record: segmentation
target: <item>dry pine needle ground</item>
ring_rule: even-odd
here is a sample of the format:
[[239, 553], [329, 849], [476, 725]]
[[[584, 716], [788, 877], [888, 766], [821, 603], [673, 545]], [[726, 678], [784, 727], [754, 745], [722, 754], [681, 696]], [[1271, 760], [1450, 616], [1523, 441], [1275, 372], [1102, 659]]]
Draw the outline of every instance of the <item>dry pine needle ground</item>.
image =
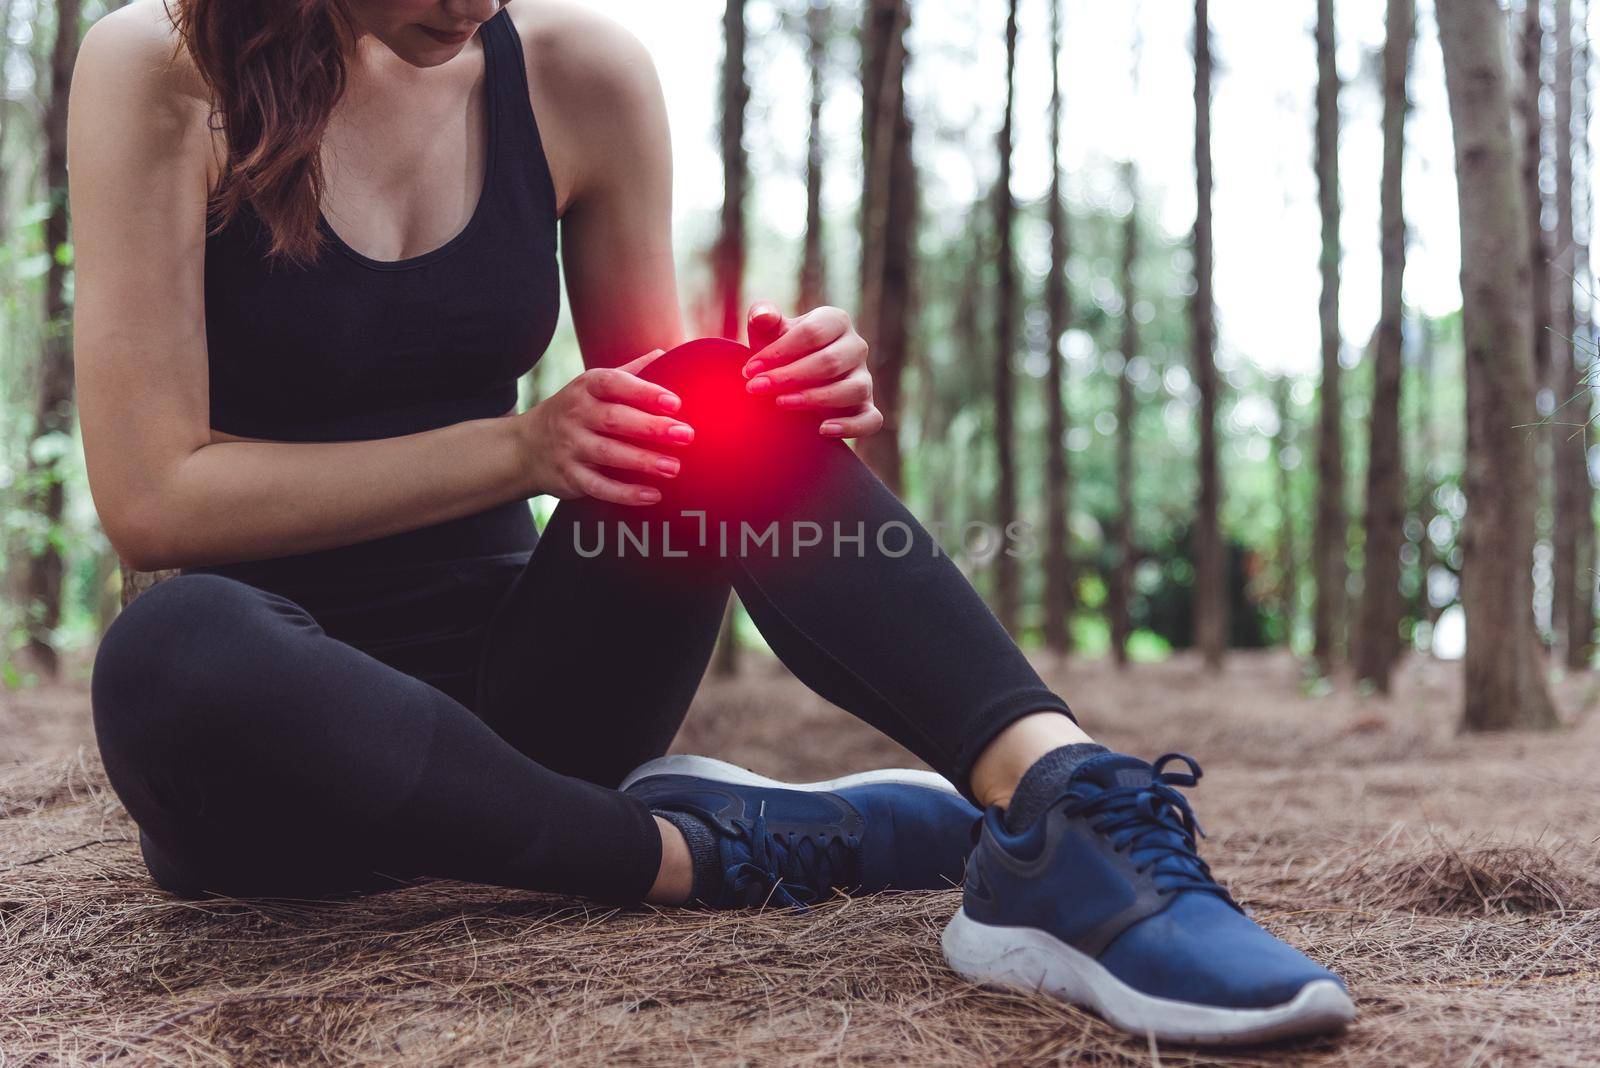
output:
[[[1287, 659], [1237, 656], [1224, 677], [1209, 681], [1183, 660], [1118, 676], [1103, 664], [1073, 664], [1054, 679], [1106, 743], [1147, 756], [1187, 750], [1208, 769], [1195, 797], [1214, 868], [1262, 921], [1350, 979], [1364, 1015], [1344, 1038], [1212, 1055], [1118, 1035], [1087, 1015], [1044, 999], [976, 990], [950, 975], [937, 952], [937, 933], [959, 901], [956, 892], [840, 900], [806, 913], [712, 914], [654, 909], [606, 910], [548, 896], [439, 882], [341, 902], [176, 902], [152, 888], [137, 856], [131, 825], [106, 787], [92, 747], [82, 684], [0, 697], [0, 1064], [863, 1064], [1593, 1064], [1600, 1045], [1600, 728], [1593, 679], [1569, 679], [1560, 690], [1569, 725], [1555, 735], [1459, 738], [1452, 727], [1459, 696], [1451, 665], [1411, 663], [1393, 700], [1302, 696]], [[815, 778], [910, 758], [759, 661], [738, 681], [704, 690], [678, 747], [721, 756], [790, 778]], [[800, 724], [831, 742], [799, 751], [783, 743]]]

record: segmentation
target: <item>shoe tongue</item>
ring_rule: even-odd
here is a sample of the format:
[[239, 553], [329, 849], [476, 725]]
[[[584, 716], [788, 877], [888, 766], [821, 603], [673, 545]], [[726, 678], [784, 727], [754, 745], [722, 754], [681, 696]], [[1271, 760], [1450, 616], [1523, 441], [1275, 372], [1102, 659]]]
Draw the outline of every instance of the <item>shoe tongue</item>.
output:
[[1101, 790], [1127, 786], [1142, 786], [1151, 782], [1155, 775], [1153, 767], [1145, 761], [1121, 753], [1110, 752], [1085, 761], [1075, 769], [1069, 781], [1069, 790], [1084, 784], [1090, 785]]

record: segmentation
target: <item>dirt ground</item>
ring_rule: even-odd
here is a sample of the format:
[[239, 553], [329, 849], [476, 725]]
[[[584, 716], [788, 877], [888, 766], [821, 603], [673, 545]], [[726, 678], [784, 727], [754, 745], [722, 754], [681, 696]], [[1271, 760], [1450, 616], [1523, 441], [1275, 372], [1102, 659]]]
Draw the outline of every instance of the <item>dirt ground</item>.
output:
[[[437, 882], [344, 902], [178, 902], [148, 882], [123, 814], [97, 766], [81, 684], [0, 697], [0, 1066], [66, 1063], [173, 1064], [1046, 1064], [1585, 1065], [1600, 1059], [1600, 679], [1578, 676], [1557, 685], [1569, 725], [1553, 734], [1462, 737], [1453, 729], [1460, 701], [1458, 666], [1419, 660], [1407, 664], [1393, 699], [1304, 694], [1291, 661], [1275, 655], [1236, 655], [1218, 680], [1183, 659], [1118, 675], [1105, 663], [1073, 663], [1051, 674], [1085, 723], [1108, 744], [1147, 757], [1187, 751], [1206, 767], [1193, 796], [1214, 870], [1263, 923], [1346, 976], [1362, 1014], [1344, 1037], [1217, 1055], [1120, 1036], [1090, 1016], [1042, 998], [977, 990], [946, 971], [936, 935], [959, 901], [957, 891], [836, 901], [805, 913], [708, 914], [643, 908], [617, 911], [534, 894]], [[894, 746], [814, 697], [766, 661], [750, 662], [741, 680], [705, 686], [677, 748], [724, 757], [785, 778], [813, 778], [910, 761]]]

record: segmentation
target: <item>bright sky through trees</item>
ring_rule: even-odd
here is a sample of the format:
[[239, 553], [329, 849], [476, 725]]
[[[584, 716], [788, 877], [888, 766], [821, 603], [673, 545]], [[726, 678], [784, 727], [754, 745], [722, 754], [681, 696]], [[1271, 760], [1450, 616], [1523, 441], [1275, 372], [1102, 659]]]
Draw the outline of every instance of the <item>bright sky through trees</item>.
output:
[[[1240, 354], [1270, 369], [1312, 372], [1317, 363], [1318, 221], [1311, 157], [1314, 82], [1313, 0], [1283, 0], [1275, 3], [1223, 3], [1212, 6], [1216, 86], [1214, 113], [1216, 288], [1222, 355]], [[1159, 199], [1159, 216], [1172, 234], [1186, 234], [1193, 214], [1191, 9], [1173, 0], [1066, 0], [1063, 76], [1066, 101], [1064, 156], [1071, 196], [1115, 198], [1114, 161], [1132, 153], [1147, 195]], [[992, 143], [1002, 99], [1004, 4], [984, 0], [975, 4], [915, 4], [911, 93], [927, 205], [934, 212], [960, 213], [994, 173]], [[1383, 39], [1383, 5], [1375, 0], [1351, 0], [1338, 6], [1344, 125], [1341, 146], [1344, 252], [1341, 318], [1347, 347], [1365, 345], [1377, 322], [1379, 294], [1378, 210], [1381, 100], [1374, 70]], [[679, 215], [712, 212], [720, 202], [720, 166], [714, 144], [717, 63], [720, 56], [721, 0], [590, 0], [637, 33], [651, 49], [664, 83], [674, 131]], [[1412, 236], [1406, 279], [1406, 300], [1438, 315], [1459, 306], [1459, 252], [1452, 145], [1432, 0], [1421, 0], [1413, 72], [1405, 203]], [[800, 41], [777, 31], [772, 0], [750, 3], [753, 128], [749, 136], [755, 184], [751, 210], [763, 226], [799, 240], [804, 220], [804, 69]], [[1042, 196], [1048, 181], [1047, 4], [1041, 0], [1021, 4], [1015, 194], [1023, 199]], [[826, 199], [836, 215], [850, 212], [858, 195], [859, 105], [854, 69], [840, 54], [826, 120], [831, 163]], [[1134, 53], [1135, 11], [1141, 43], [1137, 94], [1129, 59]]]

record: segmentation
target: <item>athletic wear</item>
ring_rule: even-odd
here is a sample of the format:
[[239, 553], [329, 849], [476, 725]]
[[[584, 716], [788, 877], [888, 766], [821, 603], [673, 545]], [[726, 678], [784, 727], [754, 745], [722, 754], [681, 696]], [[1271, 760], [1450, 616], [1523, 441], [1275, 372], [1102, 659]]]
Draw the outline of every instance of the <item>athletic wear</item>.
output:
[[780, 904], [800, 907], [825, 899], [836, 890], [867, 892], [950, 888], [958, 884], [979, 813], [948, 781], [930, 773], [903, 769], [869, 772], [818, 783], [792, 784], [770, 779], [725, 762], [698, 756], [670, 756], [646, 763], [628, 776], [621, 789], [657, 810], [690, 817], [712, 833], [716, 851], [714, 866], [722, 875], [711, 886], [697, 879], [695, 898], [711, 908], [730, 908]]
[[691, 884], [687, 902], [714, 900], [721, 895], [724, 878], [721, 852], [716, 832], [703, 820], [688, 813], [667, 809], [651, 808], [652, 814], [672, 824], [683, 837], [691, 859]]
[[[91, 685], [97, 736], [110, 781], [140, 827], [144, 856], [158, 883], [182, 894], [323, 894], [428, 874], [631, 902], [643, 899], [659, 868], [659, 832], [647, 804], [614, 789], [631, 767], [662, 754], [677, 731], [708, 660], [732, 585], [779, 656], [812, 688], [898, 739], [964, 788], [974, 758], [997, 731], [1034, 709], [1067, 709], [1041, 682], [952, 562], [845, 444], [816, 434], [817, 413], [786, 412], [746, 392], [739, 370], [750, 351], [729, 342], [698, 342], [665, 354], [644, 375], [678, 393], [697, 436], [657, 507], [636, 510], [585, 499], [560, 504], [540, 541], [523, 499], [440, 524], [322, 551], [194, 568], [140, 595], [111, 626], [98, 651]], [[403, 261], [378, 262], [350, 248], [323, 218], [327, 249], [308, 267], [269, 259], [261, 221], [248, 210], [207, 239], [205, 293], [213, 428], [276, 441], [343, 441], [403, 435], [511, 410], [518, 377], [535, 363], [551, 336], [558, 309], [555, 195], [530, 104], [520, 42], [505, 10], [482, 25], [485, 180], [469, 223], [443, 246]]]
[[1068, 707], [1045, 686], [950, 559], [845, 443], [818, 435], [815, 413], [786, 413], [743, 389], [744, 346], [711, 339], [670, 350], [643, 373], [683, 398], [682, 416], [698, 429], [659, 505], [635, 509], [585, 498], [561, 503], [533, 552], [481, 555], [474, 530], [515, 542], [526, 528], [493, 510], [469, 521], [306, 556], [195, 570], [147, 590], [112, 623], [95, 658], [92, 693], [97, 735], [111, 782], [144, 833], [146, 858], [159, 883], [181, 893], [310, 893], [370, 885], [376, 876], [445, 876], [629, 902], [642, 900], [658, 873], [660, 837], [648, 803], [614, 790], [630, 769], [667, 751], [706, 668], [732, 584], [772, 649], [811, 688], [904, 744], [964, 790], [975, 758], [995, 734], [1030, 711]]
[[516, 379], [534, 365], [551, 339], [559, 309], [555, 193], [531, 107], [521, 44], [508, 12], [503, 9], [478, 29], [483, 59], [482, 103], [486, 135], [484, 180], [470, 222], [444, 245], [398, 262], [373, 260], [349, 247], [325, 218], [318, 216], [326, 246], [315, 264], [301, 268], [266, 259], [267, 235], [259, 217], [247, 209], [205, 242], [205, 305], [212, 428], [243, 436], [292, 441], [338, 441], [401, 435], [508, 412], [517, 403]]
[[1052, 750], [1034, 762], [1020, 779], [1005, 810], [1005, 827], [1012, 833], [1017, 833], [1029, 826], [1065, 792], [1073, 774], [1081, 763], [1110, 752], [1106, 747], [1095, 743], [1075, 743]]
[[[1078, 764], [1054, 805], [1018, 833], [1008, 830], [999, 808], [989, 809], [967, 868], [962, 908], [944, 931], [943, 948], [951, 967], [974, 981], [1051, 993], [1094, 1010], [1119, 1028], [1172, 1041], [1224, 1043], [1258, 1041], [1337, 1029], [1356, 1013], [1342, 981], [1254, 924], [1215, 880], [1195, 849], [1196, 824], [1186, 798], [1173, 787], [1195, 785], [1201, 770], [1188, 756], [1165, 755], [1153, 766], [1131, 757], [1109, 752]], [[1175, 759], [1188, 765], [1188, 773], [1163, 771]]]

